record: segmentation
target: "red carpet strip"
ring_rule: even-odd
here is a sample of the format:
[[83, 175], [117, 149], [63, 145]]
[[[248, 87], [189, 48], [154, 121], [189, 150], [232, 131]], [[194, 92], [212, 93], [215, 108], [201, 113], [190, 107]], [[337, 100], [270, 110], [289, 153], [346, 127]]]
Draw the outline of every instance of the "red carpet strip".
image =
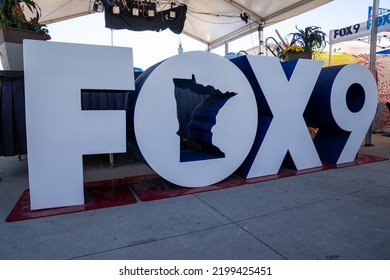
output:
[[298, 171], [286, 168], [282, 168], [278, 174], [249, 179], [244, 179], [234, 174], [221, 182], [210, 186], [197, 188], [186, 188], [178, 186], [166, 181], [157, 174], [145, 175], [123, 178], [124, 179], [107, 180], [85, 183], [85, 205], [73, 206], [39, 210], [31, 210], [30, 205], [29, 189], [25, 191], [5, 221], [9, 222], [77, 212], [137, 203], [137, 200], [133, 193], [142, 201], [149, 201], [209, 191], [233, 187], [283, 178], [327, 170], [388, 160], [387, 158], [364, 155], [359, 155], [353, 162], [339, 165], [325, 163], [322, 167], [307, 169]]
[[216, 184], [204, 187], [194, 188], [187, 188], [178, 186], [171, 183], [165, 180], [156, 174], [152, 174], [154, 175], [140, 176], [126, 178], [128, 181], [131, 188], [141, 201], [150, 201], [154, 200], [161, 199], [190, 194], [221, 189], [243, 185], [247, 183], [246, 180], [236, 175], [233, 175], [222, 181]]
[[50, 216], [77, 212], [97, 209], [123, 205], [132, 204], [138, 202], [130, 190], [125, 180], [121, 179], [117, 179], [113, 180], [109, 180], [85, 183], [84, 191], [85, 201], [85, 205], [72, 206], [38, 210], [31, 210], [30, 203], [30, 197], [29, 190], [25, 190], [6, 220], [6, 222], [12, 222], [16, 221]]

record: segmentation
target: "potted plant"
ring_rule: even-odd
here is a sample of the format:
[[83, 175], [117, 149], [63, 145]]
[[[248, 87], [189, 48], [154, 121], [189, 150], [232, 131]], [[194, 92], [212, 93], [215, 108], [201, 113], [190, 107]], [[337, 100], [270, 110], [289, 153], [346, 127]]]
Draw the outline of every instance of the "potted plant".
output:
[[293, 44], [286, 47], [280, 54], [280, 58], [286, 61], [289, 60], [291, 60], [301, 58], [311, 59], [313, 53], [305, 51], [304, 48], [298, 45]]
[[288, 34], [293, 37], [290, 43], [281, 53], [280, 59], [288, 60], [300, 58], [306, 58], [311, 59], [313, 52], [320, 51], [325, 47], [326, 43], [326, 34], [320, 30], [320, 27], [314, 26], [310, 26], [300, 30], [297, 26], [296, 28], [298, 32]]
[[[32, 0], [0, 0], [0, 52], [1, 60], [4, 70], [23, 70], [23, 46], [22, 48], [23, 39], [49, 40], [51, 38], [45, 25], [39, 23], [41, 15], [41, 10], [37, 3]], [[28, 9], [32, 16], [28, 21], [26, 18], [25, 9]]]

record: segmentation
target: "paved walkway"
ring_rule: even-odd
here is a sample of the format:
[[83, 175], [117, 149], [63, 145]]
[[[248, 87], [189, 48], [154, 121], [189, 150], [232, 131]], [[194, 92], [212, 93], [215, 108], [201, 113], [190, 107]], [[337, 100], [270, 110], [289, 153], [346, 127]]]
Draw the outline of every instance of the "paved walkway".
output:
[[[3, 222], [28, 184], [26, 159], [18, 162], [17, 157], [0, 157], [0, 259], [271, 259], [314, 259], [390, 259], [390, 160], [314, 173], [215, 191], [206, 192], [178, 197], [109, 208], [8, 223]], [[118, 176], [129, 165], [135, 174], [152, 172], [142, 164], [118, 162], [120, 167], [109, 169], [108, 160], [84, 171], [86, 180], [94, 180]], [[366, 154], [390, 157], [390, 138], [374, 133], [373, 138], [374, 147], [361, 147], [361, 153]]]

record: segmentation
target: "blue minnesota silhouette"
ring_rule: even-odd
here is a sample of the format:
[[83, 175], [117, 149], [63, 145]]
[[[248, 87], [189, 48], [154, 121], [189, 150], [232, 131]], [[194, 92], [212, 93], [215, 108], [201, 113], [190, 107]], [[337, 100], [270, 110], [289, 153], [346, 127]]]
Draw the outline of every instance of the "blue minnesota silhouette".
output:
[[181, 138], [181, 149], [180, 162], [211, 159], [225, 157], [224, 152], [218, 147], [214, 145], [212, 140], [213, 135], [211, 130], [216, 123], [216, 118], [220, 110], [230, 98], [238, 94], [230, 91], [224, 93], [210, 85], [203, 85], [196, 82], [195, 74], [191, 79], [184, 79], [174, 78], [173, 80], [175, 87], [175, 97], [177, 105], [177, 113], [179, 124], [179, 130], [177, 133]]

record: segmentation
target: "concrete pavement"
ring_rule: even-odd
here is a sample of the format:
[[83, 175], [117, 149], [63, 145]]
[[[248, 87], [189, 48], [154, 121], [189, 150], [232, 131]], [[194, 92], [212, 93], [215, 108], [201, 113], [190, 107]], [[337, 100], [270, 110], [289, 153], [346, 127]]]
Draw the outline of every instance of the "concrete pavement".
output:
[[[139, 201], [135, 204], [7, 223], [4, 221], [28, 184], [26, 156], [19, 162], [16, 157], [0, 157], [0, 259], [184, 259], [292, 259], [296, 260], [305, 259], [360, 259], [365, 260], [390, 259], [390, 160], [324, 171], [225, 189], [147, 202]], [[90, 161], [84, 172], [86, 181], [120, 177], [122, 173], [131, 170], [137, 175], [153, 172], [143, 164], [130, 162], [126, 159], [117, 159], [118, 168], [109, 169], [108, 160], [95, 159]], [[386, 157], [390, 157], [390, 137], [374, 134], [372, 140], [374, 147], [361, 147], [361, 153]]]

